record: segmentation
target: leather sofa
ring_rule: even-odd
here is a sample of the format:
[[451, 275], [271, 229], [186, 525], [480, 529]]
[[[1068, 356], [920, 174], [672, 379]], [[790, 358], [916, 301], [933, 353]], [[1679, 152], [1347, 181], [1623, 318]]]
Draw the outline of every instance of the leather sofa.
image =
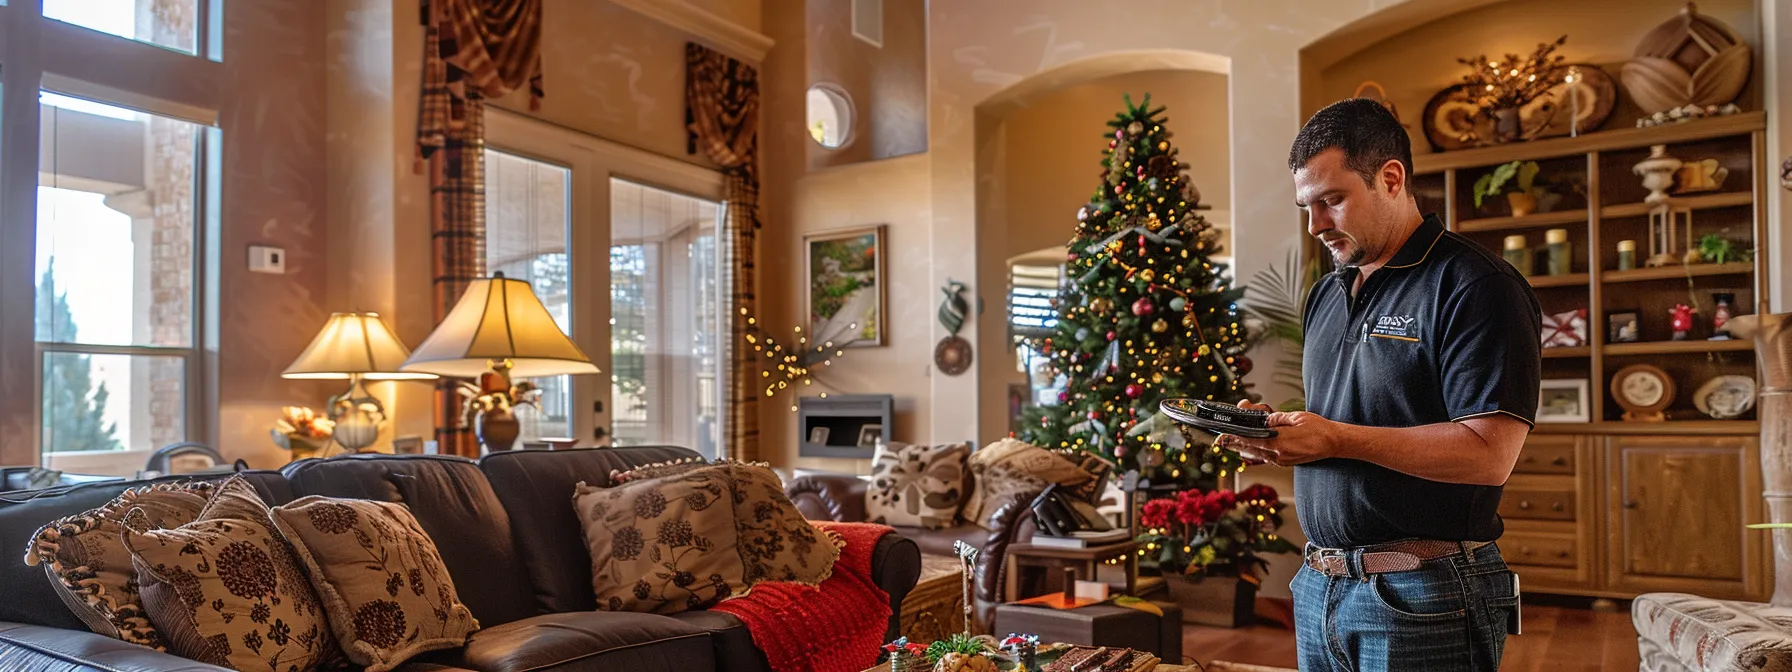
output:
[[[997, 606], [1005, 602], [1005, 552], [1010, 545], [1030, 543], [1035, 531], [1030, 503], [1039, 493], [1027, 492], [1013, 497], [999, 506], [991, 517], [991, 530], [968, 523], [941, 529], [896, 526], [896, 533], [914, 541], [923, 555], [955, 556], [954, 543], [961, 540], [980, 549], [974, 568], [973, 606], [978, 632], [987, 632]], [[808, 519], [847, 522], [864, 522], [867, 517], [865, 502], [869, 481], [856, 476], [842, 474], [810, 473], [796, 477], [786, 484], [786, 494]]]
[[[694, 452], [673, 446], [493, 453], [477, 461], [445, 456], [360, 455], [298, 462], [277, 471], [244, 471], [267, 503], [275, 506], [310, 494], [406, 503], [437, 544], [460, 596], [482, 625], [463, 648], [424, 654], [399, 668], [406, 672], [456, 671], [491, 672], [602, 670], [642, 671], [766, 671], [766, 660], [739, 619], [721, 612], [695, 611], [671, 615], [596, 611], [588, 555], [571, 502], [575, 482], [607, 483], [610, 470], [694, 456]], [[131, 486], [182, 479], [174, 477], [154, 481], [93, 483], [0, 495], [0, 670], [212, 670], [216, 668], [89, 632], [55, 594], [43, 569], [22, 563], [29, 537], [45, 522], [100, 506]], [[897, 607], [913, 586], [920, 573], [920, 552], [914, 541], [888, 534], [874, 551], [873, 577]], [[895, 633], [894, 613], [888, 630]]]

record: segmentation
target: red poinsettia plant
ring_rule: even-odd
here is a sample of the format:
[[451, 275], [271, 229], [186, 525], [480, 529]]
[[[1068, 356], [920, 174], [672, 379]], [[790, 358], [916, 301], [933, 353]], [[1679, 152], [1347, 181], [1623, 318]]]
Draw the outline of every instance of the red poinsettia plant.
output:
[[1268, 564], [1262, 555], [1298, 552], [1298, 548], [1275, 533], [1283, 523], [1280, 512], [1286, 507], [1271, 486], [1256, 484], [1238, 492], [1222, 489], [1203, 492], [1199, 488], [1182, 491], [1173, 496], [1149, 501], [1142, 508], [1139, 519], [1144, 531], [1137, 539], [1145, 548], [1144, 565], [1155, 565], [1165, 574], [1232, 576], [1254, 580]]

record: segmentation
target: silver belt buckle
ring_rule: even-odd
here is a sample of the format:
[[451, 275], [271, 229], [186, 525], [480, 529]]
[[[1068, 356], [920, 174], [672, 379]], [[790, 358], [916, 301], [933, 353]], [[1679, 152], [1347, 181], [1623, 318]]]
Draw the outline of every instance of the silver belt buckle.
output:
[[1348, 552], [1341, 549], [1318, 548], [1310, 557], [1310, 562], [1316, 562], [1318, 570], [1327, 575], [1333, 575], [1333, 566], [1327, 560], [1332, 557], [1338, 560], [1340, 571], [1344, 565]]

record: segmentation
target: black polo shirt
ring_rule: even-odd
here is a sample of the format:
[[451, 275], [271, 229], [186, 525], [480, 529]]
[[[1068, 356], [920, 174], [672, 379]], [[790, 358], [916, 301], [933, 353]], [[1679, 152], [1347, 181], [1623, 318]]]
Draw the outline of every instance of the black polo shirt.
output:
[[[1450, 232], [1431, 214], [1386, 265], [1369, 276], [1353, 299], [1351, 291], [1359, 269], [1343, 268], [1318, 281], [1310, 291], [1304, 313], [1304, 379], [1307, 410], [1332, 420], [1350, 424], [1395, 428], [1435, 424], [1503, 412], [1532, 424], [1538, 404], [1540, 377], [1540, 307], [1527, 281], [1508, 263], [1460, 235]], [[1345, 548], [1412, 538], [1460, 541], [1493, 541], [1504, 529], [1496, 512], [1502, 487], [1443, 483], [1412, 476], [1363, 461], [1333, 458], [1295, 467], [1295, 483], [1299, 520], [1308, 539], [1320, 546]]]

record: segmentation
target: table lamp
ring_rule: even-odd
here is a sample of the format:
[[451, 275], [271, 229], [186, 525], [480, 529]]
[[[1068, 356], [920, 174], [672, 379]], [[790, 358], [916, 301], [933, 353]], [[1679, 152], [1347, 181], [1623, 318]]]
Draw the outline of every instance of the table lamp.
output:
[[473, 378], [479, 381], [469, 402], [474, 428], [485, 452], [512, 450], [521, 428], [512, 410], [524, 392], [511, 384], [511, 376], [532, 377], [601, 373], [585, 354], [567, 337], [526, 281], [511, 279], [498, 272], [490, 278], [473, 281], [447, 316], [401, 367], [401, 371], [433, 374], [444, 377]]
[[328, 417], [335, 422], [333, 439], [349, 452], [357, 452], [374, 443], [385, 415], [383, 404], [363, 387], [366, 380], [414, 380], [435, 378], [432, 374], [400, 371], [400, 366], [410, 353], [375, 312], [332, 313], [328, 322], [303, 352], [281, 375], [288, 379], [345, 379], [350, 381], [349, 389], [329, 399]]

